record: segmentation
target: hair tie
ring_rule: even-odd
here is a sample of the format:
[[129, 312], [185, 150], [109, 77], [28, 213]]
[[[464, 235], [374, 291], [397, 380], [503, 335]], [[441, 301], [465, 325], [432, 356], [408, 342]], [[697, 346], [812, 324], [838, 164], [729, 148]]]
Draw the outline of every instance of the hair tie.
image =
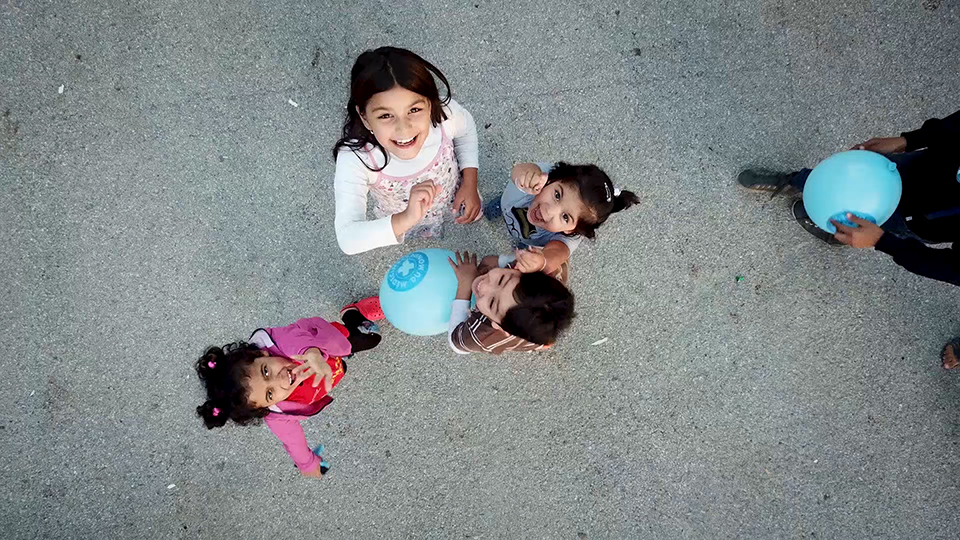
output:
[[604, 183], [606, 195], [606, 202], [611, 202], [614, 194], [614, 189], [611, 182], [608, 181]]
[[219, 408], [215, 407], [212, 410], [212, 414], [214, 417], [218, 417], [221, 411]]
[[211, 360], [207, 364], [210, 369], [214, 369], [216, 365], [216, 362]]

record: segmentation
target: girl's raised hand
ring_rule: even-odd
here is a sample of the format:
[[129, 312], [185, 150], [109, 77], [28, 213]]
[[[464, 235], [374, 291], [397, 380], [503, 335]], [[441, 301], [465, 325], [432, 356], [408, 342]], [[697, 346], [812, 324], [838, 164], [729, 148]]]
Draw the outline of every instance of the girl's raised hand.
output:
[[327, 363], [319, 349], [315, 348], [310, 348], [304, 354], [291, 356], [291, 359], [303, 362], [294, 372], [297, 377], [295, 382], [301, 380], [301, 374], [305, 379], [314, 374], [319, 376], [314, 378], [313, 387], [318, 387], [322, 381], [326, 383], [326, 391], [331, 392], [333, 385], [333, 371]]
[[511, 175], [512, 180], [517, 187], [523, 192], [534, 195], [538, 194], [546, 184], [549, 177], [548, 173], [543, 173], [537, 164], [530, 163], [520, 163], [513, 167]]
[[403, 223], [401, 232], [405, 233], [421, 220], [432, 205], [441, 188], [432, 181], [427, 181], [416, 184], [411, 188], [408, 199], [407, 207], [401, 214]]

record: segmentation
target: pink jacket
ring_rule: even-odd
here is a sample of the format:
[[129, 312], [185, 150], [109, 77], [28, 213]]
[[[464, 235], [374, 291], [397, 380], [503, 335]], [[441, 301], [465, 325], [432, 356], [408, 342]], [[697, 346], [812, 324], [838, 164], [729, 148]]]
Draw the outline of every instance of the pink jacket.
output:
[[[252, 334], [250, 342], [267, 351], [270, 355], [287, 357], [302, 354], [309, 348], [316, 347], [327, 357], [350, 355], [351, 345], [339, 330], [325, 320], [318, 317], [301, 319], [286, 327], [259, 329]], [[311, 472], [319, 466], [320, 460], [309, 447], [300, 421], [316, 415], [334, 399], [326, 395], [318, 401], [308, 405], [285, 400], [271, 407], [271, 412], [265, 417], [265, 421], [270, 430], [278, 437], [298, 468], [303, 472]]]

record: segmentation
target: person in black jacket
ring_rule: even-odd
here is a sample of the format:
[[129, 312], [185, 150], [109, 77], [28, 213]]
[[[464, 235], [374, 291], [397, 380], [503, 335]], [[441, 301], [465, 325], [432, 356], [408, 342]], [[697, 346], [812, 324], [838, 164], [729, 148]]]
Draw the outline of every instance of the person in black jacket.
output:
[[[955, 243], [960, 239], [960, 110], [942, 119], [928, 119], [919, 129], [902, 133], [899, 137], [874, 138], [852, 147], [882, 153], [896, 163], [902, 179], [903, 191], [896, 213], [881, 227], [852, 215], [846, 216], [858, 226], [850, 227], [833, 221], [838, 233], [833, 235], [817, 227], [807, 215], [799, 197], [793, 204], [793, 215], [803, 228], [818, 238], [830, 244], [844, 244], [859, 248], [874, 248], [893, 257], [897, 264], [916, 274], [960, 286], [960, 254]], [[739, 184], [751, 190], [772, 192], [774, 196], [783, 192], [802, 193], [810, 168], [788, 174], [749, 169], [737, 176]], [[943, 367], [950, 370], [960, 365], [960, 337], [945, 344], [941, 354]], [[936, 249], [926, 244], [950, 243], [950, 247]]]
[[[882, 153], [896, 163], [902, 179], [903, 191], [896, 213], [881, 227], [851, 215], [847, 217], [858, 226], [851, 227], [834, 222], [838, 232], [833, 235], [817, 227], [807, 215], [799, 198], [793, 204], [793, 214], [799, 224], [810, 233], [830, 244], [844, 244], [859, 248], [874, 248], [893, 257], [895, 262], [913, 273], [960, 286], [960, 253], [953, 244], [960, 239], [960, 110], [945, 118], [926, 120], [920, 129], [903, 133], [898, 137], [874, 138], [852, 147]], [[755, 191], [802, 193], [810, 168], [788, 174], [749, 169], [740, 173], [737, 180], [742, 186]], [[951, 247], [936, 249], [925, 244], [951, 243]]]

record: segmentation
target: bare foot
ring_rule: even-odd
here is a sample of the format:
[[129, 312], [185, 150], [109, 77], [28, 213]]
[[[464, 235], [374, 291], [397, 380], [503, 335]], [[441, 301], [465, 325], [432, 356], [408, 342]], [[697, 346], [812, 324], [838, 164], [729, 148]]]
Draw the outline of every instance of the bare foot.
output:
[[960, 357], [958, 359], [957, 340], [953, 340], [945, 345], [941, 353], [942, 364], [944, 369], [953, 369], [960, 365]]

